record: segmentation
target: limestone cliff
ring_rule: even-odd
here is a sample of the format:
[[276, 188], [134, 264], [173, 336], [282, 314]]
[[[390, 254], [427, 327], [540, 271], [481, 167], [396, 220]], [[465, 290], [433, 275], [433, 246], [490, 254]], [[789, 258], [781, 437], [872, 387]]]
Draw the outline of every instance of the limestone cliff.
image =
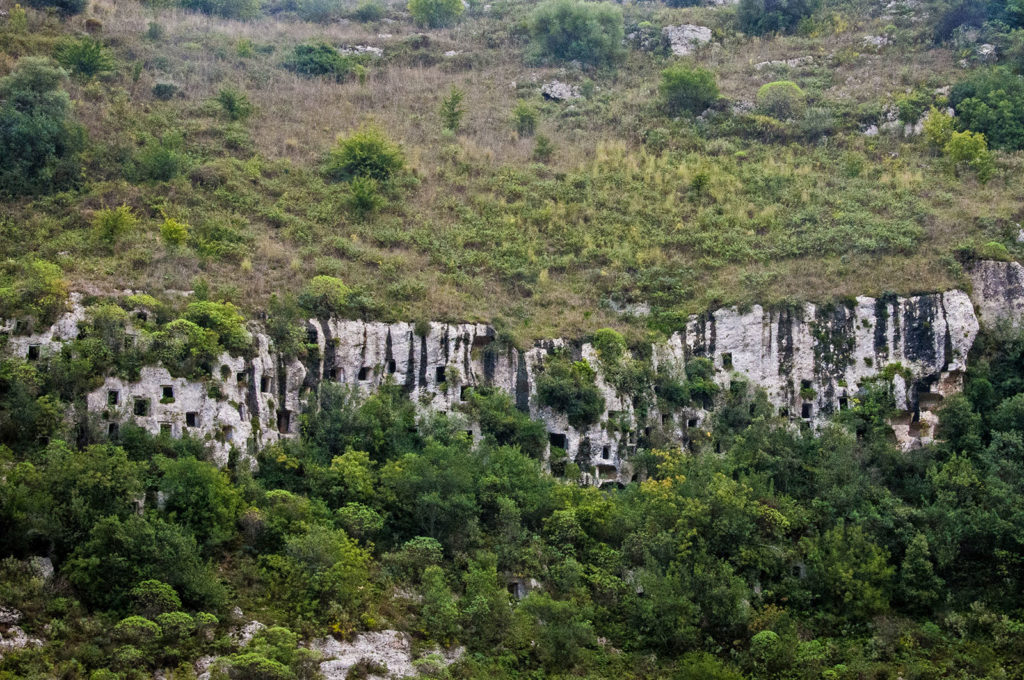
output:
[[[627, 483], [632, 477], [630, 457], [656, 431], [683, 445], [704, 427], [707, 413], [699, 407], [660, 412], [651, 384], [646, 395], [620, 394], [605, 380], [595, 350], [589, 343], [555, 339], [522, 350], [498, 343], [494, 329], [484, 324], [414, 324], [312, 319], [306, 321], [307, 340], [320, 348], [307, 361], [287, 360], [275, 352], [269, 337], [254, 325], [255, 356], [250, 359], [222, 355], [220, 370], [205, 383], [172, 377], [163, 366], [145, 367], [136, 383], [109, 376], [88, 398], [88, 409], [99, 414], [111, 434], [130, 420], [157, 434], [162, 430], [177, 438], [186, 432], [207, 440], [218, 461], [225, 463], [233, 447], [245, 455], [298, 432], [298, 414], [314, 405], [318, 386], [325, 381], [341, 382], [367, 394], [388, 379], [403, 387], [422, 411], [457, 412], [468, 387], [490, 385], [512, 394], [517, 407], [546, 423], [551, 444], [562, 448], [586, 470], [588, 483]], [[847, 303], [822, 306], [809, 304], [786, 309], [727, 308], [690, 318], [686, 326], [650, 350], [654, 370], [679, 369], [692, 357], [706, 357], [714, 362], [716, 382], [725, 387], [739, 375], [764, 389], [771, 403], [793, 421], [816, 426], [851, 404], [864, 380], [883, 374], [891, 378], [900, 414], [893, 425], [904, 448], [927, 442], [934, 424], [933, 408], [947, 395], [959, 389], [965, 363], [979, 327], [975, 304], [984, 319], [1019, 319], [1024, 307], [1024, 268], [1014, 263], [983, 263], [974, 270], [975, 303], [961, 290], [912, 297], [860, 298]], [[537, 404], [536, 377], [550, 351], [560, 346], [597, 368], [597, 384], [605, 399], [605, 411], [597, 424], [579, 429], [570, 426], [565, 415]], [[33, 360], [75, 337], [84, 313], [77, 295], [69, 312], [43, 334], [21, 335], [12, 319], [0, 326], [9, 336], [5, 351]], [[642, 401], [651, 406], [638, 411], [633, 404]], [[480, 428], [467, 422], [477, 438]]]

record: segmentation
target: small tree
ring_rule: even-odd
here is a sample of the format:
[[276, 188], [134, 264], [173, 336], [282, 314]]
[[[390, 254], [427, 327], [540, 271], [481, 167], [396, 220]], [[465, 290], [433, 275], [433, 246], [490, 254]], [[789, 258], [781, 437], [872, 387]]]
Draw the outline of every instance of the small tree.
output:
[[324, 275], [320, 275], [313, 278], [299, 296], [299, 304], [308, 311], [318, 317], [325, 317], [339, 316], [346, 311], [351, 289], [338, 278]]
[[464, 94], [461, 90], [453, 86], [449, 93], [442, 101], [440, 108], [440, 112], [443, 128], [454, 133], [458, 131], [462, 119], [465, 113], [465, 109], [462, 105]]
[[536, 132], [537, 118], [537, 112], [535, 107], [524, 101], [520, 101], [513, 110], [512, 117], [517, 133], [521, 137], [526, 137], [531, 136]]
[[336, 145], [329, 153], [325, 164], [324, 171], [328, 178], [337, 181], [350, 181], [356, 177], [364, 177], [385, 183], [390, 181], [404, 169], [404, 157], [400, 148], [387, 137], [380, 128], [374, 125], [364, 125], [346, 137], [339, 137]]
[[452, 25], [464, 11], [462, 0], [409, 0], [408, 8], [416, 24], [423, 27], [436, 28]]
[[928, 115], [925, 119], [923, 126], [923, 134], [925, 138], [931, 146], [937, 149], [943, 149], [949, 141], [954, 131], [954, 121], [951, 116], [933, 106], [930, 110]]
[[607, 2], [596, 3], [573, 0], [546, 0], [535, 8], [530, 17], [529, 29], [533, 43], [533, 50], [538, 58], [551, 58], [564, 61], [576, 61], [597, 66], [608, 66], [620, 60], [624, 53], [622, 46], [624, 31], [622, 10], [617, 6]]
[[432, 565], [425, 568], [422, 577], [422, 585], [423, 605], [420, 618], [422, 632], [430, 638], [445, 645], [454, 641], [457, 630], [459, 611], [445, 578], [444, 571], [438, 566]]
[[762, 86], [757, 92], [757, 105], [765, 113], [775, 118], [782, 120], [799, 117], [805, 111], [806, 97], [803, 91], [794, 83], [790, 81], [776, 81]]
[[54, 55], [57, 61], [73, 75], [82, 80], [90, 80], [95, 77], [114, 70], [114, 59], [110, 51], [99, 41], [90, 37], [84, 37], [78, 40], [70, 40], [62, 42], [55, 50]]
[[226, 116], [232, 121], [240, 121], [246, 119], [253, 114], [254, 108], [245, 93], [231, 86], [220, 89], [216, 101]]
[[679, 115], [684, 113], [699, 114], [718, 99], [719, 93], [714, 74], [707, 69], [678, 65], [662, 70], [659, 89], [662, 105], [670, 115]]
[[171, 248], [178, 248], [186, 243], [188, 236], [188, 225], [171, 218], [166, 218], [161, 227], [161, 236], [165, 244]]
[[990, 179], [995, 169], [992, 155], [988, 148], [985, 135], [977, 132], [966, 131], [953, 133], [944, 148], [944, 154], [958, 175], [965, 166], [976, 173], [979, 180], [984, 183]]
[[120, 241], [122, 237], [134, 229], [138, 223], [138, 219], [128, 205], [122, 205], [116, 208], [99, 210], [95, 215], [92, 222], [93, 231], [98, 241], [108, 246], [114, 246]]

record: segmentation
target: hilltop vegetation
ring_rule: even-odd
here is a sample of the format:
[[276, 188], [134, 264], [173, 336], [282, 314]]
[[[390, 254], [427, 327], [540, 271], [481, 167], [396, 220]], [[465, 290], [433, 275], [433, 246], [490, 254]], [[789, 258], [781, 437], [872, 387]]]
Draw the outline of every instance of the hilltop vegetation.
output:
[[[204, 288], [251, 313], [266, 309], [272, 294], [291, 299], [316, 275], [339, 277], [363, 303], [358, 313], [380, 319], [505, 320], [523, 340], [623, 324], [612, 309], [628, 301], [651, 304], [655, 329], [675, 329], [681, 317], [712, 305], [927, 291], [964, 284], [958, 263], [981, 249], [1016, 254], [1021, 181], [1020, 22], [1012, 4], [987, 3], [982, 14], [955, 4], [933, 6], [743, 2], [737, 7], [581, 4], [570, 0], [462, 5], [439, 2], [346, 5], [326, 0], [268, 3], [236, 0], [174, 7], [123, 2], [12, 10], [0, 24], [0, 100], [6, 113], [0, 130], [3, 249], [9, 273], [36, 259], [57, 264], [70, 287], [99, 292]], [[688, 23], [709, 28], [710, 42], [674, 57], [660, 28]], [[93, 228], [98, 213], [122, 206], [133, 215], [129, 228], [102, 236]], [[541, 85], [557, 78], [581, 96], [568, 102], [542, 98]], [[458, 122], [451, 126], [441, 104], [453, 90], [460, 92]], [[362, 138], [357, 171], [338, 155]], [[927, 115], [927, 134], [902, 134]], [[947, 105], [958, 114], [943, 124]]]

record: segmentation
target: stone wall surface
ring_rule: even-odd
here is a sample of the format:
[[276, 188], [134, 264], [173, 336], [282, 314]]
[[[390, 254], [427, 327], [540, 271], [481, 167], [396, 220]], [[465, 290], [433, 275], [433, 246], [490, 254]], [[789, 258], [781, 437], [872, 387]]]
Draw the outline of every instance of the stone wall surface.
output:
[[[247, 456], [283, 438], [297, 435], [299, 414], [315, 405], [318, 385], [327, 381], [343, 383], [367, 395], [388, 380], [402, 386], [421, 411], [458, 413], [468, 387], [490, 385], [508, 392], [518, 407], [546, 424], [551, 441], [587, 470], [584, 480], [594, 484], [625, 484], [633, 478], [629, 457], [656, 431], [671, 441], [685, 444], [704, 428], [707, 412], [697, 407], [662, 413], [650, 385], [647, 390], [648, 409], [636, 410], [634, 395], [620, 395], [604, 378], [595, 349], [588, 343], [554, 338], [523, 350], [503, 345], [488, 324], [389, 323], [313, 318], [306, 322], [307, 341], [320, 349], [311, 360], [287, 360], [274, 352], [270, 339], [253, 324], [255, 353], [251, 359], [222, 355], [220, 371], [204, 382], [174, 378], [161, 366], [144, 367], [137, 382], [110, 377], [88, 396], [88, 405], [115, 435], [122, 423], [133, 421], [154, 433], [191, 434], [207, 441], [218, 463], [226, 463], [232, 448]], [[986, 324], [1006, 320], [1016, 324], [1024, 313], [1024, 269], [1016, 263], [986, 262], [973, 268], [974, 298], [959, 290], [910, 297], [858, 298], [845, 304], [796, 306], [788, 309], [726, 308], [690, 318], [685, 327], [651, 349], [652, 368], [682, 373], [687, 360], [705, 356], [715, 363], [715, 380], [725, 388], [740, 375], [764, 389], [771, 403], [793, 421], [818, 426], [839, 410], [850, 407], [864, 381], [884, 373], [891, 380], [901, 414], [892, 424], [905, 449], [927, 443], [935, 423], [934, 410], [944, 397], [959, 390], [968, 355], [979, 328], [975, 307]], [[569, 426], [566, 416], [536, 403], [536, 378], [550, 352], [560, 347], [597, 368], [597, 384], [605, 399], [605, 411], [597, 424], [579, 429]], [[9, 334], [6, 351], [17, 356], [42, 358], [78, 334], [77, 325], [85, 317], [80, 298], [75, 296], [70, 309], [53, 327], [32, 335], [19, 334], [16, 321], [0, 322], [0, 331]], [[467, 422], [477, 438], [480, 428]]]

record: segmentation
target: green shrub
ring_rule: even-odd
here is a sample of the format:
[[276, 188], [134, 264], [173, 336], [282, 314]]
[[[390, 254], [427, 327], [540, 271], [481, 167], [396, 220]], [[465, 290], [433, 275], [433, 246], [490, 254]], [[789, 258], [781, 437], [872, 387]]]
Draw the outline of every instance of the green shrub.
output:
[[342, 316], [348, 309], [348, 301], [352, 291], [340, 279], [324, 275], [320, 275], [313, 278], [300, 295], [298, 301], [303, 308], [316, 317], [325, 318]]
[[93, 232], [97, 240], [101, 243], [108, 246], [114, 246], [126, 235], [135, 229], [138, 224], [138, 219], [128, 205], [122, 205], [116, 208], [98, 210], [92, 221]]
[[336, 145], [328, 154], [324, 169], [326, 176], [335, 181], [350, 181], [356, 177], [370, 178], [378, 182], [387, 183], [396, 177], [404, 168], [404, 157], [400, 148], [386, 137], [379, 127], [367, 123], [346, 137], [339, 137]]
[[377, 0], [362, 0], [349, 15], [354, 20], [363, 23], [377, 22], [384, 18], [386, 9], [383, 4]]
[[994, 148], [1011, 150], [1024, 149], [1024, 78], [1000, 67], [979, 69], [952, 87], [949, 101], [957, 113], [956, 124], [961, 131], [969, 130], [982, 133]]
[[159, 82], [154, 84], [152, 91], [154, 97], [161, 100], [166, 101], [171, 99], [179, 93], [179, 87], [173, 83], [167, 82]]
[[820, 0], [740, 0], [737, 15], [737, 20], [740, 30], [746, 33], [754, 35], [761, 35], [778, 32], [790, 32], [805, 18], [813, 14], [820, 4]]
[[181, 6], [185, 9], [199, 11], [205, 14], [218, 16], [229, 19], [238, 19], [242, 20], [253, 19], [260, 15], [260, 5], [259, 0], [180, 0]]
[[59, 266], [53, 263], [38, 259], [30, 259], [24, 262], [16, 263], [7, 262], [0, 271], [0, 308], [4, 309], [5, 316], [22, 315], [32, 317], [45, 323], [53, 321], [65, 309], [69, 291], [67, 283]]
[[85, 80], [91, 79], [99, 75], [110, 72], [114, 69], [114, 59], [110, 51], [99, 41], [90, 37], [83, 37], [77, 40], [67, 40], [59, 44], [55, 50], [54, 55], [57, 61], [73, 75]]
[[144, 181], [167, 181], [179, 175], [185, 170], [187, 163], [187, 157], [182, 149], [184, 139], [180, 133], [170, 132], [159, 138], [147, 136], [142, 147], [137, 153], [134, 160], [134, 175], [137, 180]]
[[570, 424], [577, 429], [597, 422], [605, 408], [605, 401], [596, 385], [596, 374], [586, 361], [573, 362], [561, 354], [551, 355], [544, 363], [543, 369], [536, 381], [537, 401], [542, 405], [566, 413]]
[[88, 5], [88, 0], [26, 0], [25, 4], [33, 8], [42, 9], [55, 8], [61, 15], [68, 16], [78, 14], [84, 11]]
[[545, 0], [532, 11], [529, 21], [529, 29], [532, 41], [532, 49], [537, 57], [568, 61], [574, 61], [597, 66], [608, 66], [620, 60], [624, 54], [622, 46], [624, 31], [622, 10], [617, 6], [607, 2], [593, 3], [574, 0]]
[[538, 117], [536, 108], [527, 102], [523, 101], [519, 101], [513, 110], [512, 114], [512, 118], [517, 134], [521, 137], [527, 137], [531, 136], [535, 133]]
[[684, 113], [698, 114], [706, 109], [718, 99], [719, 92], [714, 73], [706, 69], [676, 64], [662, 71], [659, 92], [662, 105], [670, 115], [679, 115]]
[[954, 132], [943, 149], [944, 154], [958, 174], [965, 167], [975, 172], [979, 180], [984, 183], [990, 179], [994, 171], [994, 162], [984, 134], [970, 131]]
[[462, 105], [464, 98], [464, 92], [453, 86], [449, 93], [442, 101], [440, 108], [440, 115], [443, 129], [448, 130], [454, 133], [458, 131], [463, 117], [465, 113], [465, 109]]
[[176, 248], [180, 247], [186, 243], [188, 236], [188, 225], [172, 218], [166, 218], [161, 227], [161, 236], [165, 244], [172, 248]]
[[935, 107], [931, 107], [930, 111], [923, 124], [923, 133], [924, 137], [931, 146], [940, 149], [944, 148], [949, 141], [955, 129], [954, 119], [945, 112], [939, 110]]
[[803, 114], [806, 106], [806, 97], [803, 91], [794, 83], [790, 81], [777, 81], [762, 85], [757, 94], [757, 106], [765, 113], [779, 120], [784, 120], [798, 117]]
[[437, 28], [452, 25], [464, 11], [462, 0], [409, 0], [408, 8], [416, 24], [424, 27]]
[[358, 217], [364, 217], [380, 208], [386, 202], [379, 189], [379, 183], [371, 177], [357, 176], [352, 179], [349, 184], [350, 194], [347, 201], [348, 208]]
[[533, 159], [544, 164], [549, 161], [555, 152], [555, 146], [547, 136], [543, 135], [537, 135], [533, 152]]
[[230, 303], [221, 303], [209, 301], [197, 301], [190, 303], [187, 307], [183, 318], [202, 328], [215, 332], [219, 343], [230, 352], [236, 354], [243, 354], [249, 350], [252, 337], [245, 327], [245, 320], [237, 308]]
[[241, 121], [246, 119], [253, 114], [254, 108], [245, 93], [233, 87], [225, 87], [219, 91], [216, 101], [226, 116], [232, 121]]
[[18, 61], [12, 73], [0, 79], [0, 195], [18, 195], [49, 192], [67, 188], [79, 180], [81, 172], [79, 154], [84, 145], [84, 131], [67, 120], [71, 109], [69, 95], [59, 86], [66, 73], [47, 58], [25, 57]]
[[354, 74], [359, 63], [355, 58], [343, 55], [330, 45], [324, 42], [310, 42], [296, 45], [289, 56], [283, 62], [284, 67], [300, 75], [308, 77], [331, 77], [340, 82]]

